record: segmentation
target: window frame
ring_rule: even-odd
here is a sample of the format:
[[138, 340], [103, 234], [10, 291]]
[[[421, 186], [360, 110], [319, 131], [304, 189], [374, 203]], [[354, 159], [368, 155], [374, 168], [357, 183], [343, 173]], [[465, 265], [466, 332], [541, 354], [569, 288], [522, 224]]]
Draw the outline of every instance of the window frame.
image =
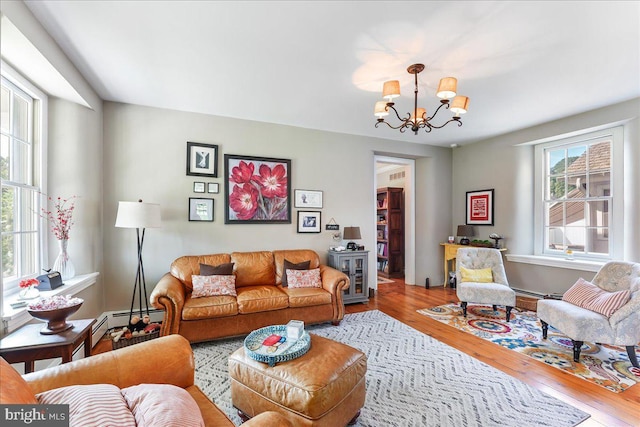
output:
[[534, 230], [534, 255], [561, 259], [566, 258], [565, 254], [556, 250], [552, 250], [547, 247], [546, 222], [547, 214], [545, 205], [547, 201], [545, 197], [546, 191], [546, 151], [550, 149], [567, 148], [572, 146], [593, 144], [596, 140], [611, 139], [610, 193], [610, 202], [608, 208], [608, 231], [609, 247], [608, 254], [584, 253], [574, 254], [575, 259], [590, 261], [607, 261], [613, 259], [621, 259], [624, 248], [624, 227], [623, 223], [624, 213], [624, 159], [623, 155], [624, 143], [624, 126], [619, 125], [593, 131], [589, 131], [569, 137], [561, 137], [542, 143], [536, 144], [534, 150], [535, 173]]
[[[30, 129], [32, 149], [31, 174], [31, 184], [22, 187], [30, 188], [44, 195], [47, 191], [46, 180], [47, 136], [48, 122], [48, 96], [39, 89], [12, 67], [5, 62], [1, 61], [0, 73], [3, 79], [20, 91], [32, 98], [32, 124]], [[47, 221], [38, 215], [36, 220], [37, 246], [35, 257], [35, 271], [40, 272], [43, 266], [48, 264]], [[18, 275], [14, 278], [5, 282], [2, 278], [2, 295], [6, 296], [19, 292], [18, 284], [20, 280], [30, 277], [34, 277], [34, 273], [23, 275]], [[42, 197], [36, 197], [35, 209], [38, 213], [47, 199]]]

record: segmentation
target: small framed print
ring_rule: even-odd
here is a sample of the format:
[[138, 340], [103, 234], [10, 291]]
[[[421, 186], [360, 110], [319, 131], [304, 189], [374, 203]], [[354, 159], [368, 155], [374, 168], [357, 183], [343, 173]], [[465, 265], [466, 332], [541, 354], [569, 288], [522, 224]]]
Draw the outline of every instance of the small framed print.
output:
[[217, 183], [208, 183], [207, 186], [207, 192], [210, 193], [218, 194], [219, 192], [219, 184]]
[[297, 233], [320, 233], [321, 229], [321, 212], [317, 211], [298, 211], [298, 222]]
[[209, 198], [189, 198], [189, 221], [207, 221], [212, 222], [214, 219], [214, 200]]
[[471, 225], [493, 225], [494, 221], [494, 189], [488, 190], [472, 191], [466, 192], [466, 224]]
[[205, 183], [203, 182], [194, 182], [193, 185], [193, 192], [196, 193], [204, 193], [205, 191]]
[[294, 190], [295, 205], [293, 205], [297, 208], [314, 208], [323, 209], [323, 191], [303, 190]]
[[192, 142], [187, 142], [187, 157], [186, 174], [189, 176], [218, 177], [218, 146], [216, 145], [207, 144]]

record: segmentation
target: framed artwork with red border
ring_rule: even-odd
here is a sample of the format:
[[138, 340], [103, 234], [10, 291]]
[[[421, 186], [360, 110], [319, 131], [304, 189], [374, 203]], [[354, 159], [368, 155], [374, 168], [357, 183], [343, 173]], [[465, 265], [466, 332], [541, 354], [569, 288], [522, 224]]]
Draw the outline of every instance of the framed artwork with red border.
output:
[[493, 225], [494, 221], [494, 192], [493, 188], [488, 190], [470, 191], [466, 192], [466, 224], [473, 225]]

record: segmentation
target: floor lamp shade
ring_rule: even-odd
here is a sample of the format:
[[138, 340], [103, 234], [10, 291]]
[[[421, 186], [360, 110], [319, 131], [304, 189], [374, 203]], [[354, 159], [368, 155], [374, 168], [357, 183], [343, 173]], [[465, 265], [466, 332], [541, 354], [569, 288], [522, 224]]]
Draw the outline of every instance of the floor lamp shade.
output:
[[160, 204], [146, 203], [141, 201], [137, 202], [132, 202], [120, 201], [118, 208], [115, 226], [121, 228], [157, 228], [161, 227], [161, 223]]

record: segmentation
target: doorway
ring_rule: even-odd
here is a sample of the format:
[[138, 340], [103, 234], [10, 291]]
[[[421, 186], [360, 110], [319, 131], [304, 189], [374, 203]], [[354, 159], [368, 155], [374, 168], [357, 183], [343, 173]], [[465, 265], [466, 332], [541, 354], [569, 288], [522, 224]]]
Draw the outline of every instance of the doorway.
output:
[[[403, 277], [406, 285], [415, 285], [415, 163], [413, 159], [376, 155], [374, 155], [374, 168], [375, 172], [374, 185], [375, 200], [378, 201], [378, 188], [403, 188], [404, 202], [403, 209], [404, 225], [404, 245], [403, 274], [397, 276]], [[374, 217], [376, 234], [375, 239], [377, 241], [383, 227], [378, 227], [379, 218], [377, 207]], [[376, 264], [377, 268], [384, 268], [384, 264]], [[384, 262], [384, 257], [379, 257], [380, 262]], [[384, 251], [385, 247], [377, 247], [381, 250]], [[381, 237], [385, 237], [383, 230]]]

